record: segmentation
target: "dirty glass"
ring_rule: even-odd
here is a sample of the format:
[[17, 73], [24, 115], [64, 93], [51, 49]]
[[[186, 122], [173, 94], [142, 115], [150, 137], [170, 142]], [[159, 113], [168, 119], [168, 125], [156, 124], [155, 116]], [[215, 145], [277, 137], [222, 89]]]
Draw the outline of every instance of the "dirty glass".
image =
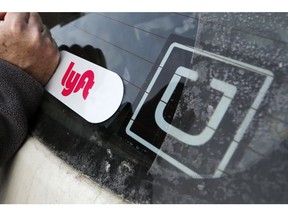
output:
[[63, 160], [97, 183], [130, 202], [137, 203], [288, 203], [288, 87], [287, 83], [288, 79], [288, 13], [94, 13], [41, 14], [49, 24], [53, 35], [60, 49], [65, 49], [119, 74], [123, 80], [125, 92], [121, 105], [115, 114], [104, 123], [92, 124], [87, 122], [52, 96], [47, 91], [31, 128], [31, 134], [41, 141]]

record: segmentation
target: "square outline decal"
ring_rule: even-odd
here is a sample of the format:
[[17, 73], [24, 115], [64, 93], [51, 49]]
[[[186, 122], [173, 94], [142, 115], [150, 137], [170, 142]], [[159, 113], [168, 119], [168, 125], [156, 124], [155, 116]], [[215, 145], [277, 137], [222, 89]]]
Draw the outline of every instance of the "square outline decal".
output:
[[[199, 174], [156, 147], [138, 135], [131, 131], [132, 126], [145, 101], [163, 68], [167, 60], [174, 48], [178, 48], [222, 62], [265, 76], [266, 78], [253, 102], [235, 134], [233, 139], [220, 162], [213, 175], [212, 178], [217, 178], [221, 177], [239, 144], [262, 101], [268, 90], [273, 80], [274, 75], [271, 71], [222, 56], [203, 50], [202, 50], [174, 42], [169, 47], [142, 97], [126, 128], [126, 133], [131, 137], [167, 161], [174, 166], [193, 178], [200, 179], [204, 178]], [[197, 79], [197, 72], [180, 66], [181, 69], [180, 74], [177, 68], [174, 75], [181, 76], [196, 81]], [[166, 124], [165, 132], [174, 137], [177, 129], [173, 128], [173, 126]], [[220, 83], [220, 85], [229, 85], [234, 92], [234, 95], [230, 96], [230, 100], [231, 101], [237, 90], [235, 86], [213, 78], [214, 81]], [[218, 114], [217, 107], [214, 113], [216, 117], [218, 124], [220, 123], [224, 114]], [[166, 102], [171, 94], [171, 89], [165, 93], [159, 102], [158, 107], [163, 98]], [[211, 123], [216, 127], [212, 128], [215, 132], [218, 125]], [[169, 133], [169, 129], [173, 129], [174, 135]], [[227, 100], [229, 96], [221, 97]], [[155, 118], [158, 125], [162, 125]], [[206, 142], [200, 142], [202, 146]], [[166, 90], [170, 87], [170, 83]], [[213, 130], [211, 135], [213, 137]], [[226, 108], [227, 110], [227, 103]]]

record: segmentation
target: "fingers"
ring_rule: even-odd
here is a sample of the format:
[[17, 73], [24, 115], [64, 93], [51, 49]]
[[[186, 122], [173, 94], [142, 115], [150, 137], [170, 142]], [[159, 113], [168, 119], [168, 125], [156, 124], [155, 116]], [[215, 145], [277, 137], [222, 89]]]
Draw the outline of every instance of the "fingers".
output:
[[40, 16], [38, 13], [7, 13], [4, 17], [4, 22], [7, 23], [14, 24], [18, 29], [18, 27], [22, 28], [23, 27], [27, 27], [31, 29], [34, 29], [39, 32], [42, 32], [44, 29], [41, 17]]
[[8, 13], [10, 12], [6, 13], [4, 21], [6, 22], [7, 21], [22, 23], [25, 24], [23, 23], [28, 23], [29, 17], [30, 17], [30, 13]]
[[30, 13], [29, 20], [28, 19], [28, 24], [32, 26], [33, 27], [37, 28], [39, 32], [43, 32], [44, 30], [44, 26], [41, 18], [39, 14], [37, 13]]
[[37, 31], [38, 32], [43, 32], [44, 30], [44, 26], [41, 18], [39, 14], [37, 13], [6, 13], [0, 12], [0, 20], [3, 19], [5, 23], [8, 23], [8, 25], [12, 24], [18, 28], [18, 27], [22, 28], [22, 27], [26, 26]]

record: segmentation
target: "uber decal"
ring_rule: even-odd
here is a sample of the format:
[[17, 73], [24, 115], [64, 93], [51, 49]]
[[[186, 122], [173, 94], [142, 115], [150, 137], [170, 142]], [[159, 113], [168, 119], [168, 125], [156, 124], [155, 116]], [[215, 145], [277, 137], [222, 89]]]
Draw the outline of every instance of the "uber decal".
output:
[[126, 127], [126, 134], [132, 138], [132, 142], [142, 145], [164, 159], [172, 165], [193, 178], [217, 178], [223, 175], [241, 141], [271, 84], [273, 80], [273, 75], [271, 71], [213, 53], [190, 46], [180, 42], [167, 41], [166, 46], [151, 73], [151, 78], [145, 88], [141, 91], [135, 104], [136, 108]]

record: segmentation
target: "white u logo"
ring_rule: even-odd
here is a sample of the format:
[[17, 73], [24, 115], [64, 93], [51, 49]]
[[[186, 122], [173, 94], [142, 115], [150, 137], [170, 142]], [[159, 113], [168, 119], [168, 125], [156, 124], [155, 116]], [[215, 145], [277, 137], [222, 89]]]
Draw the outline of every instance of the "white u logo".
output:
[[182, 76], [195, 82], [198, 78], [198, 73], [190, 69], [183, 67], [178, 67], [167, 88], [158, 104], [155, 114], [155, 119], [158, 126], [164, 131], [179, 140], [189, 145], [194, 146], [199, 146], [205, 144], [213, 135], [219, 125], [236, 93], [237, 89], [236, 87], [232, 85], [214, 78], [212, 80], [210, 84], [211, 87], [219, 91], [223, 92], [223, 95], [215, 110], [208, 123], [204, 130], [198, 135], [194, 135], [188, 134], [168, 123], [166, 121], [163, 117], [163, 112], [178, 83]]

